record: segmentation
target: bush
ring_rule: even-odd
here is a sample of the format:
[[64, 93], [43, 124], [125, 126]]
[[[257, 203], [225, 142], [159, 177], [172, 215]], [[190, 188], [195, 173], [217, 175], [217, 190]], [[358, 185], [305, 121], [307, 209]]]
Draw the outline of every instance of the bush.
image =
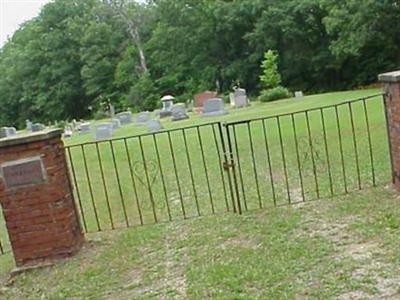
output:
[[258, 99], [262, 102], [267, 102], [282, 99], [291, 97], [290, 96], [290, 92], [285, 88], [281, 86], [277, 86], [277, 87], [270, 89], [262, 91]]

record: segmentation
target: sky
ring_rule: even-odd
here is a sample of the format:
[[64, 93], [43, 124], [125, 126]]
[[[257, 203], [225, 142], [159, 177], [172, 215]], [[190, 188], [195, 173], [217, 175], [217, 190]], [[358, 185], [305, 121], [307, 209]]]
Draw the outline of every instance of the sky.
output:
[[18, 28], [22, 23], [38, 15], [42, 6], [52, 0], [0, 0], [0, 48], [4, 44], [7, 39], [7, 37], [11, 37], [12, 35]]

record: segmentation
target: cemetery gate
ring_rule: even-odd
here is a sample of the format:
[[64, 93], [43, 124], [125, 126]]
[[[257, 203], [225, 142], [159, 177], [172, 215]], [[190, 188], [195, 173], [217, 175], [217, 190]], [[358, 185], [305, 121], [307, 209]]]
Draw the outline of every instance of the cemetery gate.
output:
[[364, 188], [390, 182], [390, 161], [384, 101], [380, 94], [349, 101], [277, 115], [226, 123], [216, 122], [103, 141], [90, 142], [66, 147], [75, 194], [84, 230], [90, 232], [191, 218], [199, 216], [229, 212], [241, 213], [249, 210], [294, 203], [335, 196]]

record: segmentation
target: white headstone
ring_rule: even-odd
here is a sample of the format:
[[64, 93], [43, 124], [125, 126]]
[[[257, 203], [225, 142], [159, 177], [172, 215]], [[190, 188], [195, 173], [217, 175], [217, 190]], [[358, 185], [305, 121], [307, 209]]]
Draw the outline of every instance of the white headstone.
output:
[[33, 130], [32, 129], [32, 122], [30, 120], [26, 120], [26, 129], [29, 131]]
[[304, 96], [302, 91], [295, 91], [295, 98], [300, 98]]
[[233, 101], [233, 106], [237, 108], [240, 108], [245, 107], [249, 105], [249, 103], [245, 89], [237, 88], [239, 89], [235, 89], [232, 96], [233, 96], [233, 100], [231, 97], [231, 106], [232, 104], [232, 99]]
[[63, 136], [66, 138], [72, 137], [73, 133], [72, 127], [71, 126], [67, 126], [64, 128], [64, 132]]

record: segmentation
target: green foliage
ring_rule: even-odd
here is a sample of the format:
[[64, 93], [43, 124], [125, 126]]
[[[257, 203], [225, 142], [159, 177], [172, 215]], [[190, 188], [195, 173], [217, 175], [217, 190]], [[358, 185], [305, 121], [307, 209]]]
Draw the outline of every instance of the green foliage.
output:
[[262, 84], [265, 89], [273, 89], [277, 87], [278, 87], [281, 82], [281, 77], [278, 70], [278, 64], [277, 62], [278, 58], [278, 54], [274, 53], [272, 50], [268, 50], [268, 51], [264, 53], [264, 59], [261, 64], [262, 74], [260, 77], [260, 80]]
[[265, 90], [263, 90], [258, 98], [258, 100], [262, 102], [267, 102], [282, 99], [288, 98], [290, 97], [290, 93], [289, 90], [281, 86], [277, 86], [273, 88]]
[[[377, 73], [397, 68], [400, 63], [400, 7], [397, 0], [366, 0], [362, 6], [355, 0], [342, 0], [228, 1], [161, 0], [157, 1], [83, 0], [54, 0], [44, 6], [39, 16], [25, 23], [0, 50], [0, 124], [23, 127], [26, 119], [46, 123], [55, 120], [90, 117], [90, 107], [97, 111], [103, 101], [111, 101], [118, 110], [130, 105], [135, 110], [159, 106], [158, 99], [163, 94], [169, 93], [186, 100], [197, 92], [209, 89], [225, 94], [230, 91], [234, 82], [238, 82], [251, 94], [258, 94], [261, 90], [282, 85], [294, 90], [303, 90], [308, 92], [350, 88], [375, 82]], [[279, 76], [277, 72], [277, 57], [268, 49], [274, 49], [279, 55]], [[144, 58], [147, 68], [142, 67]]]
[[144, 72], [139, 78], [131, 89], [126, 99], [125, 103], [124, 103], [126, 107], [133, 108], [133, 110], [154, 110], [159, 104], [159, 96], [156, 91], [154, 84], [148, 72]]

